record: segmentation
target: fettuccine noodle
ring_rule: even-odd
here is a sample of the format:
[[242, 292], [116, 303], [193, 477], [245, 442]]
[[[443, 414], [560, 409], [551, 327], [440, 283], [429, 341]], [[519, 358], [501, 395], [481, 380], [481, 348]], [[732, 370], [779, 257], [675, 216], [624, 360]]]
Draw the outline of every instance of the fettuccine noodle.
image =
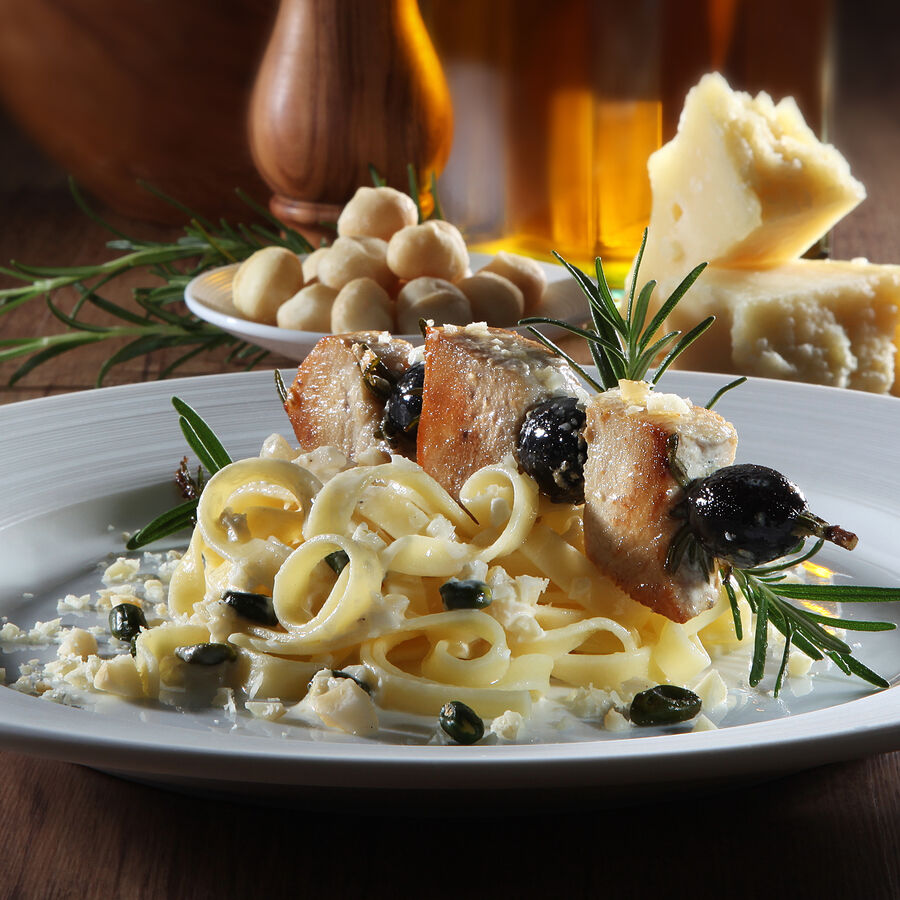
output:
[[[350, 466], [333, 447], [287, 459], [284, 442], [268, 440], [269, 454], [232, 463], [215, 474], [203, 490], [192, 539], [171, 580], [168, 599], [169, 620], [141, 632], [135, 643], [134, 666], [146, 697], [184, 688], [186, 676], [174, 653], [177, 646], [224, 641], [236, 652], [224, 681], [251, 703], [294, 703], [305, 697], [322, 721], [348, 731], [371, 733], [378, 718], [363, 706], [433, 717], [449, 699], [463, 701], [483, 717], [494, 718], [512, 712], [528, 718], [536, 701], [561, 688], [627, 692], [660, 682], [695, 685], [710, 667], [712, 657], [737, 645], [728, 600], [681, 626], [632, 601], [594, 567], [583, 552], [581, 508], [542, 500], [532, 478], [519, 472], [512, 457], [474, 473], [464, 485], [458, 503], [416, 464], [399, 456], [375, 465]], [[484, 608], [446, 609], [439, 588], [452, 580], [475, 579], [489, 585], [492, 601]], [[278, 624], [270, 627], [243, 617], [222, 600], [229, 589], [270, 596]], [[353, 679], [335, 681], [334, 670], [355, 672]], [[327, 563], [337, 553], [345, 562], [338, 572]]]

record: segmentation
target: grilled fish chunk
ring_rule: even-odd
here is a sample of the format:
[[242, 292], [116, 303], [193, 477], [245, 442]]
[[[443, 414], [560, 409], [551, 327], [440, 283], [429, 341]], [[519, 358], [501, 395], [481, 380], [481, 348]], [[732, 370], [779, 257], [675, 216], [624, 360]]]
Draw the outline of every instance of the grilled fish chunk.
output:
[[395, 338], [384, 332], [361, 332], [349, 334], [326, 336], [320, 340], [299, 367], [286, 399], [285, 408], [300, 447], [304, 452], [326, 445], [336, 446], [354, 461], [373, 448], [391, 452], [379, 432], [385, 403], [365, 382], [363, 373], [376, 356], [396, 379], [410, 366], [414, 348], [409, 342]]
[[462, 327], [454, 326], [428, 328], [425, 344], [425, 374], [422, 409], [417, 436], [417, 462], [455, 498], [469, 476], [482, 467], [499, 462], [507, 453], [514, 453], [518, 434], [526, 412], [532, 405], [551, 396], [566, 395], [585, 396], [571, 367], [537, 343], [513, 332], [478, 323]]
[[680, 624], [712, 606], [718, 597], [720, 579], [717, 572], [710, 577], [685, 557], [674, 574], [664, 568], [670, 541], [682, 523], [670, 515], [681, 491], [669, 470], [667, 443], [671, 434], [679, 435], [677, 457], [690, 479], [704, 477], [733, 462], [738, 439], [734, 427], [716, 413], [669, 394], [655, 394], [645, 383], [622, 381], [619, 387], [593, 397], [586, 408], [587, 418], [584, 435], [588, 445], [585, 481], [584, 537], [587, 557], [635, 600]]

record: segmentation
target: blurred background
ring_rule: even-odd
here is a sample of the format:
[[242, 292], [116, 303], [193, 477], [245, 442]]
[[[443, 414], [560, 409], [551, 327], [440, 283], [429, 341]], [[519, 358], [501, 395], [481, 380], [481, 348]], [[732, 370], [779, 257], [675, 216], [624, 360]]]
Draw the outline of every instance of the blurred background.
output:
[[[260, 114], [279, 123], [300, 117], [297, 107], [318, 104], [317, 116], [351, 144], [357, 140], [347, 119], [367, 115], [366, 128], [403, 126], [413, 112], [432, 122], [420, 173], [424, 192], [430, 171], [438, 172], [445, 215], [462, 227], [471, 243], [546, 255], [551, 248], [580, 259], [631, 259], [650, 211], [645, 157], [674, 133], [685, 92], [706, 71], [720, 70], [736, 88], [795, 96], [812, 129], [838, 144], [865, 183], [854, 157], [868, 157], [867, 166], [898, 157], [896, 143], [877, 153], [856, 153], [871, 133], [868, 117], [898, 119], [897, 5], [867, 0], [639, 0], [625, 4], [608, 0], [419, 0], [418, 6], [440, 63], [437, 73], [414, 22], [416, 0], [373, 0], [348, 6], [373, 10], [357, 27], [370, 46], [357, 47], [350, 27], [321, 11], [346, 4], [283, 0], [277, 32], [300, 47], [295, 56], [282, 48], [265, 87], [270, 98]], [[232, 189], [239, 186], [264, 203], [279, 176], [261, 143], [279, 138], [247, 132], [251, 93], [279, 8], [278, 0], [0, 0], [0, 186], [7, 209], [61, 185], [67, 172], [118, 213], [150, 221], [178, 221], [179, 215], [137, 185], [143, 178], [203, 214], [246, 214]], [[351, 110], [338, 122], [336, 109], [365, 79], [343, 81], [344, 95], [334, 89], [341, 64], [378, 74], [376, 66], [391, 65], [397, 91], [405, 79], [433, 83], [428, 96], [413, 97], [404, 109]], [[301, 199], [339, 206], [363, 176], [354, 170], [342, 183], [309, 175], [336, 151], [321, 138], [305, 143], [311, 122], [303, 120], [289, 136], [307, 168], [290, 173]], [[414, 60], [406, 67], [372, 56], [371, 43], [386, 44], [378, 17], [389, 21], [392, 54]], [[892, 220], [889, 199], [874, 197], [864, 213]], [[400, 172], [387, 180], [404, 188], [402, 165], [372, 159]], [[316, 53], [332, 40], [339, 54]]]

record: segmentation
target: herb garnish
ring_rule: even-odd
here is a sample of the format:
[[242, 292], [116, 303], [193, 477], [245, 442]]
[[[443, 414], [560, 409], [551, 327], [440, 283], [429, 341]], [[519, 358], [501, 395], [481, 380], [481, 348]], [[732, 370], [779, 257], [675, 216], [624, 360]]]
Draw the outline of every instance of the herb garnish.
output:
[[[554, 251], [554, 255], [577, 281], [588, 300], [593, 329], [585, 329], [553, 318], [543, 317], [530, 317], [520, 320], [520, 324], [527, 325], [536, 338], [568, 362], [586, 382], [599, 392], [616, 387], [620, 379], [647, 380], [654, 385], [676, 358], [714, 323], [715, 318], [710, 316], [686, 334], [675, 330], [654, 341], [655, 336], [672, 310], [704, 270], [706, 263], [701, 263], [687, 275], [645, 327], [655, 281], [648, 282], [635, 299], [635, 288], [647, 238], [646, 228], [635, 263], [634, 273], [628, 293], [625, 315], [621, 313], [611, 292], [599, 256], [595, 262], [597, 280], [596, 284], [578, 268], [569, 263]], [[551, 324], [586, 339], [600, 377], [600, 384], [558, 346], [535, 328], [535, 324]], [[649, 380], [647, 376], [654, 363], [665, 352]]]
[[[9, 384], [14, 384], [38, 366], [70, 350], [96, 342], [128, 341], [106, 359], [95, 378], [99, 387], [113, 366], [154, 351], [169, 348], [185, 348], [185, 352], [163, 370], [161, 379], [198, 354], [221, 347], [231, 347], [226, 361], [239, 363], [249, 370], [267, 356], [267, 352], [202, 321], [181, 306], [188, 281], [208, 269], [241, 261], [263, 246], [279, 245], [301, 254], [313, 249], [301, 234], [287, 227], [241, 191], [237, 193], [266, 224], [230, 224], [221, 218], [217, 225], [147, 184], [143, 187], [181, 211], [190, 219], [181, 236], [173, 242], [146, 241], [131, 237], [100, 217], [86, 202], [72, 179], [69, 188], [78, 207], [90, 218], [117, 237], [106, 245], [120, 254], [101, 264], [76, 267], [37, 267], [13, 262], [0, 272], [23, 283], [0, 291], [0, 316], [36, 298], [45, 297], [49, 311], [69, 329], [60, 334], [0, 340], [0, 362], [23, 357], [30, 357], [13, 373]], [[122, 275], [142, 269], [162, 283], [154, 287], [138, 287], [132, 291], [138, 310], [127, 308], [104, 297], [101, 290]], [[79, 296], [71, 312], [64, 312], [53, 299], [56, 292], [71, 286]], [[81, 317], [88, 306], [113, 316], [122, 324], [100, 326]]]
[[[228, 453], [207, 423], [187, 404], [178, 397], [172, 397], [172, 403], [179, 415], [179, 424], [186, 441], [208, 473], [207, 479], [232, 461]], [[197, 506], [199, 502], [199, 495], [163, 513], [131, 536], [126, 543], [126, 549], [133, 551], [190, 527], [195, 523]], [[202, 480], [202, 472], [197, 474]]]
[[850, 646], [831, 632], [829, 628], [857, 631], [884, 631], [896, 629], [893, 623], [874, 621], [861, 621], [822, 615], [789, 603], [788, 599], [804, 600], [816, 603], [867, 602], [887, 602], [900, 600], [900, 589], [846, 585], [820, 585], [784, 583], [787, 571], [796, 565], [815, 556], [824, 544], [823, 539], [818, 539], [810, 550], [797, 557], [786, 559], [773, 566], [744, 569], [722, 567], [720, 571], [733, 614], [736, 637], [742, 639], [742, 627], [734, 585], [738, 586], [756, 617], [754, 639], [754, 649], [749, 679], [750, 686], [758, 686], [764, 675], [768, 645], [768, 623], [778, 630], [786, 639], [774, 686], [774, 696], [778, 697], [786, 670], [791, 646], [795, 647], [813, 660], [822, 660], [826, 655], [847, 675], [855, 675], [877, 687], [887, 688], [889, 683], [854, 657]]

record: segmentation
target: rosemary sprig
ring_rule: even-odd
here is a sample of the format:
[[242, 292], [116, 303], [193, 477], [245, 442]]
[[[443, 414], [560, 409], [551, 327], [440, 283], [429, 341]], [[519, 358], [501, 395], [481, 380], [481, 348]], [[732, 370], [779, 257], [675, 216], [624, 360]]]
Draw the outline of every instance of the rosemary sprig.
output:
[[[172, 397], [172, 403], [179, 415], [179, 425], [188, 445], [195, 453], [208, 474], [205, 479], [199, 472], [198, 482], [203, 482], [232, 461], [221, 442], [209, 426], [196, 411], [178, 397]], [[195, 523], [199, 495], [163, 513], [133, 534], [126, 543], [126, 549], [133, 551], [190, 527]]]
[[[688, 274], [647, 324], [651, 296], [656, 286], [656, 281], [649, 281], [635, 297], [635, 290], [647, 237], [645, 229], [641, 246], [637, 255], [624, 316], [614, 300], [604, 273], [601, 258], [595, 260], [596, 283], [554, 251], [555, 256], [576, 280], [587, 298], [593, 328], [581, 328], [550, 317], [530, 317], [520, 320], [543, 344], [568, 361], [588, 383], [599, 392], [616, 387], [620, 379], [649, 380], [654, 386], [674, 360], [712, 325], [715, 319], [712, 315], [685, 334], [679, 331], [672, 331], [654, 340], [669, 314], [705, 268], [705, 263], [700, 264]], [[599, 383], [558, 346], [532, 326], [539, 324], [551, 324], [586, 339], [600, 378]], [[657, 359], [661, 359], [649, 379], [648, 374]]]
[[886, 688], [889, 683], [853, 656], [852, 648], [828, 629], [871, 632], [894, 630], [897, 626], [888, 622], [850, 619], [820, 614], [788, 602], [791, 598], [817, 603], [874, 602], [900, 601], [900, 589], [870, 587], [853, 585], [818, 585], [787, 583], [783, 581], [787, 570], [814, 556], [824, 544], [819, 538], [810, 551], [781, 561], [777, 564], [749, 569], [725, 568], [720, 569], [727, 596], [731, 604], [738, 639], [743, 638], [735, 587], [740, 589], [756, 618], [754, 645], [749, 681], [751, 686], [757, 686], [764, 676], [768, 649], [768, 627], [769, 623], [785, 637], [785, 645], [775, 679], [774, 694], [777, 698], [782, 686], [792, 645], [815, 661], [829, 657], [844, 673], [855, 675], [877, 687]]
[[[142, 185], [149, 191], [185, 213], [189, 221], [175, 242], [146, 241], [131, 237], [102, 218], [87, 203], [72, 179], [69, 188], [78, 207], [91, 219], [115, 236], [106, 246], [119, 254], [101, 264], [72, 267], [37, 267], [14, 262], [0, 272], [22, 284], [0, 290], [0, 316], [43, 296], [50, 311], [68, 330], [60, 334], [0, 340], [0, 362], [26, 357], [25, 361], [9, 378], [12, 385], [42, 364], [67, 351], [98, 342], [127, 342], [108, 357], [98, 372], [96, 383], [100, 386], [113, 367], [141, 355], [166, 348], [184, 348], [184, 352], [165, 368], [160, 377], [166, 377], [199, 353], [221, 347], [231, 347], [228, 360], [252, 369], [267, 353], [194, 317], [181, 306], [185, 287], [192, 278], [210, 268], [240, 261], [264, 246], [280, 245], [302, 254], [313, 249], [299, 233], [287, 227], [244, 193], [237, 193], [260, 220], [253, 224], [232, 224], [223, 219], [215, 224], [152, 186]], [[135, 288], [132, 294], [139, 310], [130, 309], [106, 298], [101, 291], [116, 279], [138, 269], [162, 283]], [[97, 325], [81, 316], [89, 306], [120, 320], [118, 325]], [[77, 299], [71, 312], [64, 312], [55, 301], [55, 294], [63, 288], [75, 289]]]

